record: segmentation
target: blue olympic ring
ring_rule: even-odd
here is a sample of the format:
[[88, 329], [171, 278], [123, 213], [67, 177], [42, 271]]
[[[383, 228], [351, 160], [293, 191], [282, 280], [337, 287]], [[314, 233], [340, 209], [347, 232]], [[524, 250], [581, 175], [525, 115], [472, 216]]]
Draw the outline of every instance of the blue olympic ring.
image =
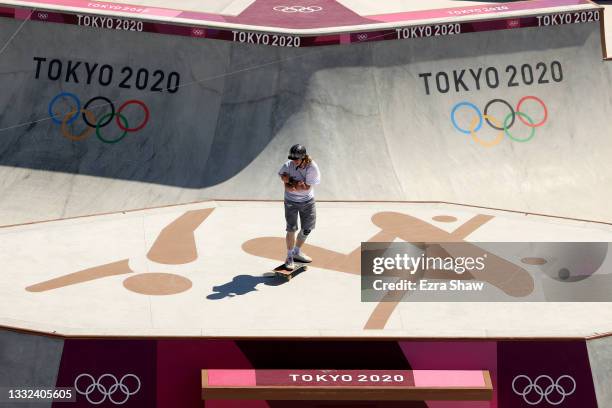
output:
[[456, 121], [455, 116], [456, 111], [462, 106], [466, 106], [473, 109], [477, 113], [479, 118], [479, 122], [474, 131], [475, 132], [480, 130], [483, 125], [483, 117], [482, 113], [478, 107], [474, 104], [466, 101], [462, 101], [464, 102], [457, 103], [454, 107], [451, 112], [451, 121], [454, 127], [460, 132], [467, 135], [471, 135], [471, 131], [460, 128]]
[[61, 92], [53, 98], [50, 102], [48, 106], [48, 111], [49, 115], [54, 122], [59, 125], [62, 125], [61, 114], [59, 120], [53, 112], [53, 108], [55, 103], [63, 96], [71, 98], [76, 102], [77, 107], [76, 114], [65, 123], [72, 124], [79, 116], [78, 114], [81, 110], [81, 102], [79, 98], [75, 94], [67, 92]]

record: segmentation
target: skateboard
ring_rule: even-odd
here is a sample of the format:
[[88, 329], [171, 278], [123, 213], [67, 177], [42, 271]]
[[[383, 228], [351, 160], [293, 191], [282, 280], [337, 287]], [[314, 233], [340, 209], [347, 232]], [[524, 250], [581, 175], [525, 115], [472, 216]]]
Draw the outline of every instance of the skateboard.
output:
[[287, 280], [290, 280], [296, 275], [307, 270], [308, 266], [306, 263], [294, 262], [295, 267], [291, 270], [286, 268], [284, 264], [279, 265], [278, 267], [274, 268], [273, 272], [274, 272], [275, 276], [281, 277]]

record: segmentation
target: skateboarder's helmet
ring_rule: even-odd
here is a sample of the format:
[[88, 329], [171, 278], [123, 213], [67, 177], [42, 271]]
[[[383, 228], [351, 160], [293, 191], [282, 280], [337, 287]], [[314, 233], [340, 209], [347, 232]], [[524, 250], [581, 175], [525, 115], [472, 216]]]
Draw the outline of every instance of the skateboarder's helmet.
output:
[[297, 144], [296, 144], [291, 147], [289, 152], [288, 159], [293, 160], [299, 160], [303, 159], [306, 155], [307, 154], [306, 149], [303, 145]]

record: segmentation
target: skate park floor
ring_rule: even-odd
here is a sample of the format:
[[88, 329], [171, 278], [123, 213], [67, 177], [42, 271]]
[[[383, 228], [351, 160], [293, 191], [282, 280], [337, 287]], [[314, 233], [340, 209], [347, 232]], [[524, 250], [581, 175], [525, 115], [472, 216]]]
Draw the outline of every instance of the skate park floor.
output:
[[[318, 202], [316, 227], [305, 245], [305, 252], [315, 258], [309, 269], [288, 281], [268, 275], [285, 257], [283, 203], [279, 201], [210, 201], [197, 203], [18, 225], [0, 228], [2, 277], [0, 285], [0, 327], [68, 336], [185, 337], [391, 337], [414, 338], [557, 338], [590, 337], [612, 332], [612, 309], [604, 302], [530, 302], [528, 296], [513, 302], [394, 302], [373, 303], [361, 301], [359, 267], [361, 241], [409, 241], [429, 238], [439, 241], [454, 235], [467, 241], [516, 242], [564, 241], [581, 242], [612, 242], [612, 225], [600, 223], [440, 203]], [[523, 264], [526, 270], [537, 275], [539, 266]], [[597, 280], [585, 279], [584, 285], [597, 285]]]

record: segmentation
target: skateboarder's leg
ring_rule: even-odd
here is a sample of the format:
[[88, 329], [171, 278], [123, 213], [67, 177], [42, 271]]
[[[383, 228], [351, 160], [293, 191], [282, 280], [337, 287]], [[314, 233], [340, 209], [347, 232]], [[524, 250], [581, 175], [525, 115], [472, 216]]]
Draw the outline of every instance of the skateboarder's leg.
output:
[[296, 232], [294, 231], [287, 231], [286, 236], [287, 251], [288, 250], [293, 250], [294, 246], [295, 248], [296, 240]]
[[298, 228], [298, 217], [299, 209], [298, 204], [285, 200], [284, 207], [285, 211], [286, 227], [286, 239], [287, 253], [286, 266], [293, 266], [293, 248], [295, 247], [296, 239], [296, 232]]
[[309, 235], [315, 227], [316, 223], [316, 207], [314, 199], [301, 206], [299, 212], [301, 228], [300, 232], [298, 235], [293, 253], [295, 259], [301, 262], [310, 262], [313, 260], [305, 254], [301, 249]]

